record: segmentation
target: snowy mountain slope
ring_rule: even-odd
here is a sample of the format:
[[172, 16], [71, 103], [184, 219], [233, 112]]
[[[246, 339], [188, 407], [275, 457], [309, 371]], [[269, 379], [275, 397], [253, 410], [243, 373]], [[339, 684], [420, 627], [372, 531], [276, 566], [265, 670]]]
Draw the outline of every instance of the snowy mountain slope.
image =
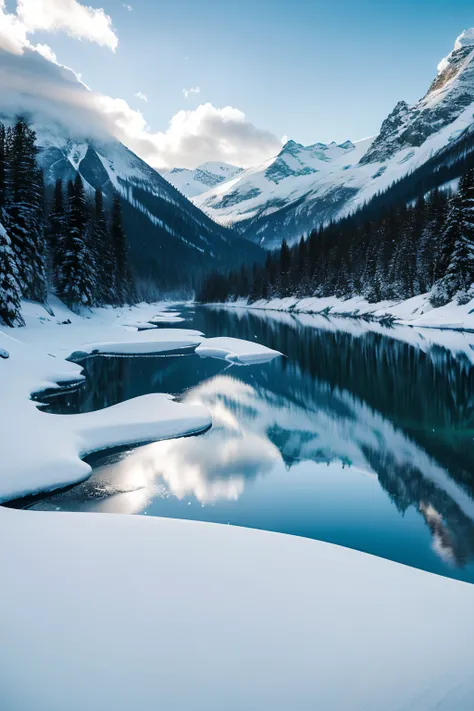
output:
[[189, 198], [195, 197], [232, 178], [243, 171], [242, 168], [226, 163], [212, 162], [208, 162], [199, 166], [194, 170], [183, 168], [175, 168], [162, 174], [162, 176], [184, 195]]
[[19, 114], [27, 119], [37, 133], [38, 159], [44, 170], [46, 185], [50, 187], [59, 177], [68, 182], [80, 172], [89, 195], [96, 188], [102, 189], [107, 198], [115, 188], [123, 197], [123, 216], [128, 236], [132, 266], [139, 277], [165, 288], [180, 286], [190, 287], [199, 282], [211, 259], [221, 269], [238, 262], [259, 259], [261, 251], [211, 220], [157, 172], [121, 143], [117, 136], [125, 135], [119, 129], [110, 98], [97, 95], [85, 86], [73, 71], [44, 56], [31, 45], [19, 54], [0, 49], [0, 121], [11, 124]]
[[292, 242], [319, 223], [350, 213], [398, 180], [408, 175], [424, 164], [444, 148], [464, 137], [474, 124], [474, 29], [464, 31], [456, 41], [453, 51], [440, 63], [437, 75], [425, 96], [412, 107], [401, 101], [384, 122], [377, 137], [353, 143], [349, 141], [340, 145], [316, 144], [306, 147], [289, 140], [278, 155], [260, 166], [248, 170], [193, 199], [212, 218], [226, 225], [233, 225], [244, 236], [269, 248], [278, 246], [283, 238]]
[[123, 198], [124, 220], [129, 238], [131, 260], [139, 276], [150, 279], [167, 288], [184, 285], [193, 286], [212, 258], [216, 264], [231, 265], [236, 260], [259, 259], [260, 255], [249, 243], [211, 220], [172, 186], [158, 173], [117, 140], [101, 141], [96, 139], [70, 140], [59, 126], [35, 125], [40, 163], [44, 171], [46, 185], [52, 185], [59, 177], [66, 181], [80, 173], [89, 192], [99, 187], [106, 195], [111, 195], [113, 189], [118, 190]]

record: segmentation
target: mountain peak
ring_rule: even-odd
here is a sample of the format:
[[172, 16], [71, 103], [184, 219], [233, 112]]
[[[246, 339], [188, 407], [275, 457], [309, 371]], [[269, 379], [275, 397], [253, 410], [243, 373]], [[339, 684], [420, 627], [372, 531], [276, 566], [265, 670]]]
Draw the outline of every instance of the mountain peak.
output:
[[[466, 112], [472, 112], [465, 118], [469, 123], [473, 113], [471, 108], [474, 104], [474, 28], [466, 30], [459, 35], [450, 54], [442, 60], [438, 66], [438, 72], [427, 93], [421, 100], [411, 107], [405, 101], [400, 101], [392, 112], [383, 123], [379, 134], [370, 148], [360, 162], [364, 164], [375, 162], [385, 162], [397, 152], [405, 148], [413, 149], [422, 145], [429, 137], [452, 124]], [[458, 131], [462, 131], [466, 127], [466, 123], [460, 123]], [[455, 129], [452, 136], [456, 135]]]
[[[438, 75], [440, 75], [446, 71], [460, 53], [463, 57], [468, 55], [471, 49], [474, 49], [474, 28], [470, 28], [465, 30], [456, 38], [453, 49], [447, 56], [442, 59], [438, 66]], [[465, 50], [462, 52], [459, 50]]]
[[280, 154], [288, 153], [292, 153], [299, 150], [304, 148], [305, 147], [301, 144], [291, 139], [290, 138], [283, 146], [281, 150]]
[[474, 46], [474, 28], [470, 28], [463, 31], [456, 40], [454, 47], [454, 50], [456, 50], [466, 46]]
[[195, 197], [220, 184], [235, 177], [240, 173], [243, 172], [243, 168], [224, 162], [220, 162], [212, 161], [201, 164], [196, 169], [179, 168], [175, 168], [163, 173], [163, 177], [187, 197], [191, 198]]

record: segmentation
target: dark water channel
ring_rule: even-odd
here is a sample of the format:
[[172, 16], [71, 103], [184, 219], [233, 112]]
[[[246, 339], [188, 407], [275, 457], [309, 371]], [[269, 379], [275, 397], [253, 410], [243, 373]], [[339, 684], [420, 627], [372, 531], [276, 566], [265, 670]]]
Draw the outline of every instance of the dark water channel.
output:
[[348, 333], [320, 320], [321, 329], [294, 317], [200, 308], [183, 312], [186, 321], [178, 326], [198, 328], [208, 336], [225, 335], [258, 341], [288, 355], [269, 363], [247, 367], [229, 366], [224, 362], [191, 354], [139, 357], [89, 357], [83, 363], [88, 380], [78, 388], [41, 398], [49, 411], [67, 414], [95, 410], [149, 392], [170, 392], [185, 402], [203, 403], [213, 414], [213, 427], [205, 435], [156, 443], [123, 452], [93, 456], [93, 474], [87, 482], [34, 502], [33, 509], [113, 512], [194, 519], [252, 527], [330, 541], [444, 575], [474, 582], [474, 367], [468, 340], [463, 353], [409, 336], [408, 342], [394, 338], [394, 332], [372, 333], [352, 322]]

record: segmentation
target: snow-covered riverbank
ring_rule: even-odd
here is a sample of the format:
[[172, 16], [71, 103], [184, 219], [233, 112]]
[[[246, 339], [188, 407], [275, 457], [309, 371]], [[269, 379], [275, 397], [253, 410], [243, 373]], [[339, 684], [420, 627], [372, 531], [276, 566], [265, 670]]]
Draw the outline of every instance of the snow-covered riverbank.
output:
[[207, 339], [198, 330], [155, 328], [140, 331], [150, 320], [161, 323], [179, 318], [172, 312], [168, 318], [166, 306], [145, 304], [125, 309], [98, 309], [82, 317], [72, 314], [60, 301], [52, 299], [54, 317], [38, 304], [24, 303], [25, 327], [18, 329], [0, 328], [0, 347], [10, 356], [2, 361], [0, 376], [2, 402], [8, 403], [0, 415], [1, 433], [0, 451], [4, 468], [0, 478], [0, 501], [55, 488], [76, 482], [88, 476], [91, 468], [82, 459], [86, 454], [105, 448], [187, 435], [202, 431], [211, 425], [210, 413], [204, 408], [174, 402], [167, 394], [149, 394], [96, 412], [65, 417], [41, 412], [30, 398], [31, 393], [82, 379], [81, 367], [64, 359], [72, 353], [87, 355], [92, 353], [133, 355], [168, 352], [199, 346], [203, 355], [216, 356], [227, 358], [230, 362], [244, 364], [276, 357], [277, 353], [257, 344], [227, 338]]
[[361, 297], [355, 297], [348, 299], [342, 299], [335, 297], [311, 297], [303, 298], [291, 297], [260, 300], [247, 304], [247, 300], [239, 300], [226, 306], [244, 307], [255, 310], [263, 310], [335, 317], [341, 317], [378, 322], [394, 322], [400, 325], [405, 325], [420, 328], [430, 328], [474, 331], [474, 299], [463, 305], [454, 302], [438, 308], [433, 308], [429, 302], [429, 294], [423, 294], [404, 301], [385, 301], [377, 303], [370, 303]]
[[[0, 565], [5, 582], [0, 593], [2, 711], [92, 711], [159, 708], [165, 711], [251, 711], [325, 708], [329, 711], [469, 711], [474, 698], [471, 656], [474, 627], [474, 587], [329, 544], [281, 535], [210, 524], [117, 515], [51, 513], [0, 509]], [[207, 427], [211, 420], [205, 407], [174, 402], [165, 395], [147, 395], [92, 414], [59, 416], [39, 412], [29, 393], [82, 377], [79, 366], [63, 359], [73, 352], [156, 352], [201, 344], [201, 355], [251, 362], [271, 355], [257, 345], [229, 339], [207, 339], [197, 331], [160, 329], [138, 333], [137, 328], [161, 311], [157, 305], [94, 312], [88, 320], [73, 315], [56, 302], [53, 318], [36, 304], [25, 305], [26, 329], [0, 329], [0, 345], [10, 356], [0, 361], [0, 459], [0, 494], [3, 498], [76, 481], [87, 476], [87, 466], [80, 458], [85, 452], [120, 443], [182, 435]]]
[[[105, 448], [185, 435], [201, 431], [210, 426], [211, 418], [205, 408], [187, 406], [173, 402], [166, 394], [147, 395], [97, 412], [65, 417], [41, 412], [30, 398], [31, 393], [82, 378], [81, 367], [64, 359], [73, 352], [138, 353], [169, 351], [198, 345], [204, 338], [198, 331], [161, 329], [140, 332], [121, 325], [124, 314], [108, 308], [85, 319], [73, 315], [58, 301], [54, 307], [55, 318], [48, 316], [40, 305], [27, 304], [25, 308], [27, 327], [19, 329], [0, 329], [0, 345], [10, 356], [2, 362], [0, 373], [2, 399], [0, 452], [2, 461], [2, 472], [0, 476], [0, 501], [73, 483], [87, 477], [91, 468], [81, 459], [88, 453]], [[150, 316], [158, 310], [156, 306], [150, 310]], [[145, 307], [143, 317], [147, 316]]]

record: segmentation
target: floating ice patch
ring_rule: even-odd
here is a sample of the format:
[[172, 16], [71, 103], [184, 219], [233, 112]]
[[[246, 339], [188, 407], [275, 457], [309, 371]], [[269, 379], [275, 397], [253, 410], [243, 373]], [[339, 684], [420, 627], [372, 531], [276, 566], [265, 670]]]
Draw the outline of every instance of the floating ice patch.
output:
[[157, 315], [156, 315], [149, 320], [149, 323], [153, 324], [172, 323], [179, 323], [184, 321], [185, 319], [181, 316], [179, 312], [171, 311], [166, 311]]
[[195, 330], [181, 329], [177, 330], [173, 329], [162, 329], [158, 330], [152, 329], [148, 331], [142, 331], [134, 337], [132, 333], [130, 339], [107, 342], [101, 342], [85, 344], [80, 348], [80, 352], [87, 354], [142, 355], [177, 350], [183, 348], [196, 346], [203, 340], [202, 333]]
[[150, 321], [138, 321], [131, 320], [127, 321], [124, 321], [122, 325], [127, 328], [138, 330], [150, 330], [157, 327]]
[[266, 362], [283, 354], [260, 344], [229, 337], [214, 337], [216, 338], [203, 339], [201, 343], [196, 349], [196, 353], [202, 357], [212, 357], [227, 360], [228, 362], [240, 365], [247, 365]]

